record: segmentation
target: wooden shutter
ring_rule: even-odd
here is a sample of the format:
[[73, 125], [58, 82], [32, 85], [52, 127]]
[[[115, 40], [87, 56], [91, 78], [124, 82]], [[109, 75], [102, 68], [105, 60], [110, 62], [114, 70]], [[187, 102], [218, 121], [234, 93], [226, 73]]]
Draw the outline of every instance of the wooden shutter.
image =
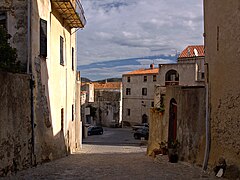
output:
[[64, 41], [62, 36], [60, 36], [60, 64], [63, 65], [64, 65], [63, 52], [63, 45]]
[[40, 19], [40, 56], [46, 58], [47, 56], [47, 21], [46, 21], [42, 19]]

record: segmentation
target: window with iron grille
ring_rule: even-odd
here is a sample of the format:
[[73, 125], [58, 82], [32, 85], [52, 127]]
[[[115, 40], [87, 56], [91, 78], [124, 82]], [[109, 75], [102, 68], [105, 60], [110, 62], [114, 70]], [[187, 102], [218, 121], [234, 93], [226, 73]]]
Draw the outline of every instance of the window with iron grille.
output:
[[131, 89], [130, 88], [126, 88], [126, 95], [131, 95]]
[[0, 12], [0, 27], [4, 28], [2, 29], [7, 29], [7, 16], [6, 12]]
[[74, 55], [75, 51], [74, 53], [74, 48], [72, 46], [72, 70], [74, 70], [74, 62], [75, 64], [74, 58], [76, 57]]
[[63, 52], [64, 54], [63, 50], [64, 44], [64, 40], [62, 36], [60, 36], [60, 64], [63, 65], [64, 65], [64, 55]]
[[147, 94], [147, 88], [142, 88], [142, 95], [146, 96]]
[[40, 19], [40, 56], [46, 58], [47, 56], [47, 21], [46, 21], [42, 19]]
[[147, 76], [144, 76], [144, 77], [143, 81], [146, 82], [147, 82]]

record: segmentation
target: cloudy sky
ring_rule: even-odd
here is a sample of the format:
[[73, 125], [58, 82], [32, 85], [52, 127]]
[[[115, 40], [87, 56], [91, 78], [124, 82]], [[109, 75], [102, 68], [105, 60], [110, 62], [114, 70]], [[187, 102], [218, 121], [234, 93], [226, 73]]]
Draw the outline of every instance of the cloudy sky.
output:
[[115, 77], [121, 77], [122, 73], [141, 68], [146, 68], [151, 63], [157, 64], [162, 63], [172, 63], [176, 58], [176, 52], [181, 52], [187, 45], [203, 44], [203, 5], [202, 0], [80, 0], [84, 9], [87, 23], [84, 29], [77, 32], [78, 52], [78, 68], [81, 72], [81, 77], [87, 77], [93, 80]]

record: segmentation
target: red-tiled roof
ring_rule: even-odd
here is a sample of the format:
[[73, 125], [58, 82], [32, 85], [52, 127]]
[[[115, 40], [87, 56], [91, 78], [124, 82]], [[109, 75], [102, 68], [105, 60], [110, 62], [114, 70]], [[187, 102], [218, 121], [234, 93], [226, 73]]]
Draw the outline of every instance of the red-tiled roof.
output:
[[103, 82], [105, 83], [93, 82], [94, 86], [94, 89], [120, 89], [121, 85], [121, 82], [105, 82], [107, 83]]
[[[204, 46], [202, 45], [193, 45], [186, 47], [181, 53], [178, 58], [186, 58], [198, 56], [205, 56], [204, 50]], [[197, 55], [194, 53], [197, 52]]]
[[159, 70], [159, 68], [155, 68], [151, 69], [152, 68], [148, 69], [140, 69], [124, 74], [125, 75], [144, 75], [147, 74], [145, 75], [150, 74], [158, 74]]

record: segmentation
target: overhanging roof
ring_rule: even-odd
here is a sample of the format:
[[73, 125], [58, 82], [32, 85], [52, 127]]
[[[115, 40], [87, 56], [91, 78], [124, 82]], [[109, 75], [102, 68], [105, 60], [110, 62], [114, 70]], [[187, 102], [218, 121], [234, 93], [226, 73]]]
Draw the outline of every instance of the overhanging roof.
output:
[[[79, 6], [76, 6], [73, 2], [73, 0], [51, 0], [53, 8], [57, 11], [68, 25], [71, 28], [82, 28], [85, 26], [86, 22], [84, 15], [84, 12], [82, 7], [79, 1], [80, 0], [76, 0], [76, 4]], [[77, 10], [77, 7], [79, 12], [78, 14]]]

